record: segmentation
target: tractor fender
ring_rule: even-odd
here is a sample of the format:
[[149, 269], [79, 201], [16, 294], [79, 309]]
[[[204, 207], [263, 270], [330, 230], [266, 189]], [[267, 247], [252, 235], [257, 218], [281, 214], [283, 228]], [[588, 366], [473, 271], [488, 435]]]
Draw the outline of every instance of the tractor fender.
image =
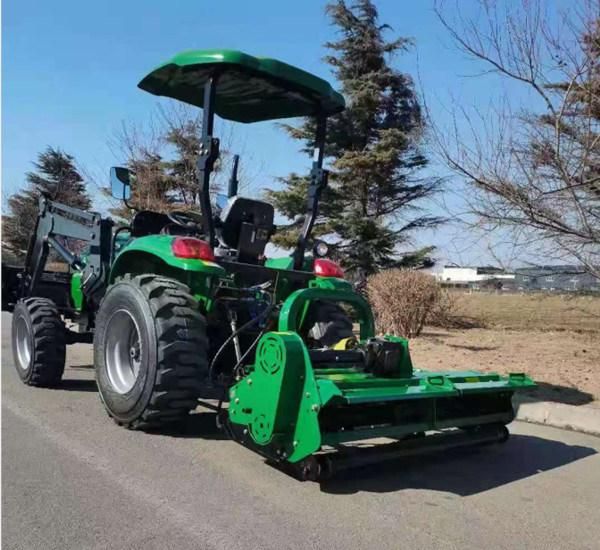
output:
[[121, 249], [111, 267], [109, 278], [111, 284], [118, 277], [126, 273], [137, 274], [148, 272], [172, 274], [174, 270], [178, 270], [187, 276], [193, 273], [220, 278], [226, 275], [226, 270], [214, 262], [197, 259], [183, 258], [177, 257], [173, 254], [172, 247], [173, 240], [177, 237], [169, 235], [151, 235], [133, 239]]

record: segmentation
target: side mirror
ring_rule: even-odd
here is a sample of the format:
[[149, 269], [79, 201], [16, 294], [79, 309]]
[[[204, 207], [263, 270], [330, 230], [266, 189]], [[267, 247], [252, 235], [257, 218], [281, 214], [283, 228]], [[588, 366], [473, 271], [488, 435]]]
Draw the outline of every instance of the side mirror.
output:
[[122, 167], [111, 167], [110, 172], [111, 195], [115, 198], [126, 201], [130, 199], [131, 195], [131, 185], [134, 174], [129, 169]]
[[217, 214], [220, 214], [226, 207], [228, 203], [228, 196], [220, 193], [216, 195], [215, 207], [216, 205]]

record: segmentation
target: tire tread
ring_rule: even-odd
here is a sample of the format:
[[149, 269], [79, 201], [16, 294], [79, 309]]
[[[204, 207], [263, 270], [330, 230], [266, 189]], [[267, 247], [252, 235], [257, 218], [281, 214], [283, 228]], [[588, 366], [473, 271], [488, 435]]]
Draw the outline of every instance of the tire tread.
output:
[[30, 297], [21, 301], [29, 316], [33, 333], [32, 362], [31, 370], [27, 377], [22, 379], [28, 385], [39, 387], [54, 387], [60, 383], [64, 371], [66, 355], [66, 329], [59, 312], [54, 302], [46, 298], [36, 297]]
[[200, 312], [197, 300], [192, 296], [188, 287], [179, 281], [158, 275], [145, 274], [133, 277], [127, 276], [123, 279], [141, 290], [148, 301], [153, 314], [158, 346], [156, 373], [153, 390], [147, 405], [141, 414], [135, 419], [129, 422], [121, 422], [115, 418], [117, 423], [130, 429], [141, 430], [152, 430], [159, 429], [170, 423], [182, 421], [197, 405], [197, 401], [204, 386], [204, 381], [208, 373], [206, 323], [204, 315]]

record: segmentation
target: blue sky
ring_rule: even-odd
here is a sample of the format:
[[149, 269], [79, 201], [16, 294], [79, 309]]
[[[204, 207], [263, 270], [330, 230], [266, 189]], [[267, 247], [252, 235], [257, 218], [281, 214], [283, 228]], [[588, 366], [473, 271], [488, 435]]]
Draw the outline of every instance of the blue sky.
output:
[[[179, 0], [140, 0], [88, 2], [69, 0], [46, 2], [35, 0], [4, 0], [2, 14], [2, 187], [3, 201], [24, 184], [24, 177], [36, 155], [48, 145], [56, 146], [75, 156], [79, 164], [91, 172], [108, 174], [108, 167], [123, 161], [108, 147], [108, 142], [123, 123], [143, 123], [162, 100], [141, 91], [136, 87], [138, 81], [152, 68], [181, 50], [222, 47], [243, 50], [252, 54], [275, 57], [330, 79], [329, 67], [321, 61], [326, 52], [322, 43], [335, 37], [324, 13], [323, 0], [284, 1], [280, 0], [231, 1]], [[475, 72], [475, 66], [453, 47], [433, 11], [433, 1], [378, 0], [381, 21], [393, 27], [393, 34], [412, 37], [416, 44], [413, 50], [396, 58], [397, 67], [412, 75], [425, 93], [435, 118], [443, 123], [454, 98], [480, 108], [488, 108], [490, 100], [490, 80], [464, 77]], [[237, 125], [234, 131], [235, 139], [249, 153], [254, 187], [256, 191], [274, 185], [274, 178], [308, 166], [308, 159], [297, 153], [298, 144], [291, 141], [272, 122], [249, 126]], [[455, 261], [483, 262], [486, 254], [476, 247], [460, 254], [447, 228], [417, 236], [417, 244], [433, 243], [440, 247], [439, 257]], [[464, 12], [474, 9], [474, 2], [464, 1], [459, 4]], [[429, 170], [432, 174], [443, 173], [443, 168], [434, 164]], [[102, 209], [102, 199], [98, 199], [97, 206]]]

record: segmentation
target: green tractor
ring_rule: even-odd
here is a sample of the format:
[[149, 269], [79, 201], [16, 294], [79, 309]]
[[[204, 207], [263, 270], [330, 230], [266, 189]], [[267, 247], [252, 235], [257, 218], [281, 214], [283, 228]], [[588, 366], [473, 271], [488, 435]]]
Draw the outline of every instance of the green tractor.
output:
[[[323, 164], [327, 117], [344, 110], [344, 99], [324, 80], [282, 62], [229, 50], [185, 51], [154, 70], [139, 83], [140, 88], [155, 95], [166, 96], [203, 108], [203, 128], [197, 170], [202, 212], [176, 211], [167, 214], [138, 209], [129, 226], [118, 226], [110, 219], [41, 198], [39, 215], [23, 269], [3, 269], [3, 306], [12, 311], [12, 344], [17, 372], [25, 385], [58, 386], [64, 370], [66, 346], [76, 342], [93, 343], [97, 386], [106, 411], [118, 424], [133, 429], [153, 430], [184, 419], [217, 387], [223, 392], [217, 408], [218, 425], [231, 437], [305, 479], [317, 479], [345, 467], [390, 457], [461, 445], [503, 441], [509, 436], [506, 426], [514, 417], [511, 399], [515, 391], [535, 384], [520, 372], [505, 377], [475, 372], [430, 372], [413, 368], [406, 339], [393, 336], [376, 337], [372, 311], [363, 297], [345, 280], [341, 268], [327, 257], [327, 243], [312, 241], [311, 232], [327, 177]], [[213, 134], [214, 116], [245, 123], [289, 117], [310, 116], [316, 119], [315, 147], [305, 218], [295, 250], [289, 257], [265, 259], [265, 248], [275, 230], [273, 205], [238, 195], [234, 168], [225, 205], [214, 209], [209, 193], [211, 172], [219, 156], [219, 141]], [[112, 194], [128, 203], [135, 180], [126, 168], [112, 168], [111, 175]], [[45, 271], [50, 249], [70, 265], [68, 274]], [[383, 438], [387, 444], [360, 449], [354, 442]]]

